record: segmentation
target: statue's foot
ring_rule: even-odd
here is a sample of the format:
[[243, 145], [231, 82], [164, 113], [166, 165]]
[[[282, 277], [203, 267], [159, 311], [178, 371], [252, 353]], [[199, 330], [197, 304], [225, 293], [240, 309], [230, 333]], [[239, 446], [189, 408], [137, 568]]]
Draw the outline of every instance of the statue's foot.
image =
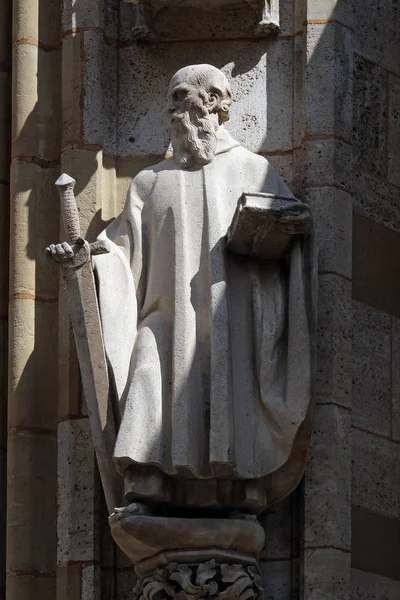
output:
[[116, 508], [113, 514], [122, 513], [126, 515], [152, 515], [153, 513], [147, 504], [138, 502], [134, 502], [126, 506]]
[[246, 513], [240, 512], [242, 511], [235, 510], [230, 513], [229, 518], [232, 519], [237, 519], [251, 521], [257, 521], [257, 516], [253, 514]]

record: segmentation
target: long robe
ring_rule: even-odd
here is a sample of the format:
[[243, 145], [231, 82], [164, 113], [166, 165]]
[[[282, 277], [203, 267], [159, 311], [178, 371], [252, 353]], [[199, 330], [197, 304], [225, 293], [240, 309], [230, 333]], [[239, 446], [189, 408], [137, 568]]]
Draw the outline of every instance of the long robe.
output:
[[[126, 489], [146, 496], [146, 474], [164, 479], [164, 500], [177, 501], [165, 481], [189, 479], [192, 489], [204, 490], [208, 482], [242, 481], [261, 483], [268, 497], [254, 501], [262, 507], [290, 492], [302, 477], [310, 428], [310, 400], [312, 396], [313, 330], [313, 279], [315, 272], [310, 242], [299, 236], [295, 239], [287, 261], [263, 260], [230, 254], [226, 251], [225, 236], [242, 192], [266, 192], [293, 198], [283, 181], [264, 158], [244, 149], [221, 126], [216, 156], [212, 162], [200, 168], [183, 170], [170, 158], [139, 173], [132, 182], [123, 212], [101, 235], [111, 241], [111, 254], [96, 257], [95, 262], [105, 347], [119, 402], [121, 421], [114, 457], [119, 472], [125, 476]], [[214, 489], [214, 504], [234, 506], [239, 501], [229, 499], [224, 502], [221, 490], [216, 501]], [[193, 504], [208, 504], [195, 498]]]

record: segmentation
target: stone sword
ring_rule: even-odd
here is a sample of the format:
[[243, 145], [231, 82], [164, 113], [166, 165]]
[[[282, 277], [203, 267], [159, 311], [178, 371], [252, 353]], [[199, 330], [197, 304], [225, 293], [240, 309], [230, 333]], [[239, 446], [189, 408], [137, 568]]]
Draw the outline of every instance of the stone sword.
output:
[[[63, 173], [56, 182], [60, 194], [62, 218], [68, 242], [72, 248], [73, 256], [69, 250], [60, 260], [63, 267], [63, 275], [66, 285], [70, 316], [72, 324], [93, 440], [98, 465], [108, 510], [110, 514], [121, 504], [122, 494], [122, 480], [117, 472], [112, 458], [116, 439], [116, 424], [110, 397], [110, 389], [107, 364], [104, 347], [98, 303], [91, 259], [92, 255], [110, 252], [105, 242], [98, 241], [91, 244], [81, 238], [79, 216], [74, 194], [75, 179]], [[51, 254], [50, 247], [46, 253]]]

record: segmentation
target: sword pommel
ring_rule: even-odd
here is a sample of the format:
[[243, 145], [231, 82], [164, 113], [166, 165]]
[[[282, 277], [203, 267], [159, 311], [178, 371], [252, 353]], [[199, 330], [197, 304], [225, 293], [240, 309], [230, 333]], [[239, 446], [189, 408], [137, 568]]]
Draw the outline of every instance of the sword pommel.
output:
[[68, 175], [64, 173], [57, 179], [56, 184], [59, 190], [61, 203], [61, 209], [64, 227], [69, 243], [74, 244], [80, 239], [80, 232], [79, 213], [76, 204], [74, 193], [74, 188], [76, 181]]

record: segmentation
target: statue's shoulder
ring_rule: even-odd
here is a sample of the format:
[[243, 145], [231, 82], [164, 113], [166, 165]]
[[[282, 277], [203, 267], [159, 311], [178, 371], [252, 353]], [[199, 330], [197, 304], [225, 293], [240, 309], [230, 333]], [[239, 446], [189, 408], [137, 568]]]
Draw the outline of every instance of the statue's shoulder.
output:
[[176, 165], [172, 159], [168, 158], [154, 165], [148, 167], [139, 172], [134, 178], [131, 184], [130, 194], [138, 196], [143, 200], [149, 197], [155, 186], [157, 179], [161, 173], [165, 171], [176, 170]]

